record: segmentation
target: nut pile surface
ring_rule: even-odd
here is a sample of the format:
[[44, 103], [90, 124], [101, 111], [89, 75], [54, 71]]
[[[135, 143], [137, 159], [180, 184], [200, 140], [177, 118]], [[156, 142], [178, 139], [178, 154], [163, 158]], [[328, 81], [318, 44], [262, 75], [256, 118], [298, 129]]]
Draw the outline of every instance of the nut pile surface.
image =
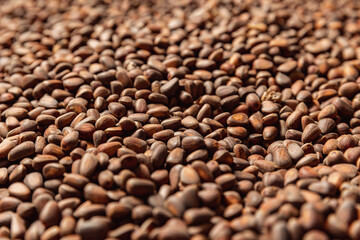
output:
[[60, 0], [7, 0], [0, 5], [0, 239], [79, 240], [119, 239], [146, 240], [167, 240], [318, 239], [360, 239], [360, 2], [355, 0], [194, 0], [160, 1]]

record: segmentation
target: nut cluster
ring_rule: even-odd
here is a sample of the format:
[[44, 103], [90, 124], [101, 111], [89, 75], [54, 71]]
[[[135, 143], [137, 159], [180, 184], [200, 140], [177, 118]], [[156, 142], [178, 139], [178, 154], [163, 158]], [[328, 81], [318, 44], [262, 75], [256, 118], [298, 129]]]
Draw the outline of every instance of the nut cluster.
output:
[[53, 240], [114, 240], [237, 240], [260, 239], [293, 240], [360, 239], [360, 2], [355, 0], [140, 0], [9, 0], [1, 2], [0, 13], [0, 239]]

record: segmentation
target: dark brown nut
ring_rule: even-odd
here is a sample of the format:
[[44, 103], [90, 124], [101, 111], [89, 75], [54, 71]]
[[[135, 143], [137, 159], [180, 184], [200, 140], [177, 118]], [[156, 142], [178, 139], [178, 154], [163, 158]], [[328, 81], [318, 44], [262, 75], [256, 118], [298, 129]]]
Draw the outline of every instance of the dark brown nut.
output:
[[144, 153], [146, 151], [147, 147], [147, 143], [143, 140], [139, 138], [132, 137], [128, 137], [124, 139], [124, 145], [128, 148], [138, 153]]
[[277, 137], [278, 133], [278, 129], [276, 127], [272, 126], [266, 126], [263, 130], [263, 139], [266, 141], [271, 141], [275, 139]]
[[179, 194], [175, 195], [173, 195], [168, 197], [166, 200], [164, 205], [167, 209], [169, 211], [175, 216], [181, 217], [186, 209], [186, 205], [183, 197], [184, 197], [183, 195]]
[[291, 143], [286, 146], [289, 154], [293, 160], [297, 161], [305, 155], [305, 154], [302, 148], [296, 143]]
[[346, 162], [355, 164], [357, 160], [360, 156], [360, 147], [354, 147], [352, 148], [348, 148], [344, 153], [344, 155]]
[[[138, 167], [139, 162], [135, 155], [130, 153], [131, 154], [123, 154], [120, 158], [116, 159], [114, 159], [114, 165], [113, 167], [111, 166], [112, 162], [110, 162], [108, 169], [114, 171], [112, 172], [116, 172], [120, 170], [121, 169], [134, 169], [137, 165]], [[113, 168], [115, 169], [112, 169]]]
[[51, 143], [47, 145], [46, 145], [43, 150], [42, 154], [45, 155], [52, 155], [58, 158], [60, 158], [64, 157], [65, 154], [60, 146], [59, 146]]
[[196, 171], [191, 167], [189, 166], [183, 167], [180, 173], [180, 181], [183, 185], [187, 185], [196, 184], [200, 183], [200, 178]]
[[199, 127], [199, 123], [195, 118], [191, 116], [189, 116], [185, 117], [185, 118], [181, 120], [181, 123], [184, 127], [192, 129], [197, 129]]
[[61, 148], [65, 151], [70, 151], [77, 147], [79, 139], [79, 133], [76, 131], [72, 131], [64, 137], [61, 141]]
[[70, 124], [75, 118], [77, 116], [75, 112], [68, 112], [70, 113], [66, 113], [56, 118], [55, 123], [56, 126], [60, 129], [64, 128], [65, 126], [69, 126]]
[[357, 140], [351, 135], [342, 135], [337, 139], [338, 141], [338, 147], [341, 151], [345, 151], [346, 149], [354, 147], [358, 145], [358, 140]]
[[[125, 117], [121, 118], [121, 119], [119, 123], [121, 128], [126, 131], [131, 131], [135, 129], [136, 129], [136, 124], [134, 120], [130, 118], [126, 117]], [[107, 125], [106, 127], [108, 127]]]
[[259, 112], [258, 112], [254, 114], [249, 117], [249, 121], [251, 125], [257, 133], [261, 133], [263, 129], [262, 114]]
[[167, 154], [167, 148], [165, 144], [161, 143], [157, 145], [152, 152], [152, 154], [150, 160], [154, 167], [157, 168], [162, 168], [166, 160]]
[[106, 142], [107, 138], [105, 131], [100, 130], [96, 130], [98, 131], [95, 131], [93, 135], [93, 139], [94, 147], [99, 147], [101, 144]]
[[12, 217], [11, 223], [10, 226], [12, 226], [10, 231], [11, 237], [16, 238], [21, 238], [24, 236], [26, 229], [25, 221], [17, 214], [14, 214]]
[[24, 178], [26, 174], [26, 167], [22, 164], [21, 164], [17, 166], [16, 165], [12, 166], [15, 167], [12, 171], [9, 176], [9, 182], [12, 183], [20, 180]]
[[93, 135], [96, 130], [93, 124], [89, 123], [82, 123], [75, 125], [75, 130], [79, 132], [79, 137], [82, 139], [88, 140], [92, 140], [93, 139]]
[[195, 160], [204, 160], [204, 162], [207, 158], [208, 160], [208, 150], [206, 149], [201, 149], [197, 150], [193, 152], [187, 156], [186, 161], [190, 163], [194, 161]]
[[227, 130], [231, 136], [241, 138], [245, 138], [247, 134], [248, 133], [246, 128], [239, 126], [237, 127], [228, 127]]
[[152, 117], [161, 118], [161, 119], [164, 118], [169, 117], [170, 115], [168, 107], [164, 106], [157, 106], [159, 107], [155, 107], [150, 109], [145, 113], [148, 115]]
[[204, 139], [198, 136], [186, 136], [188, 137], [184, 137], [182, 141], [182, 147], [183, 147], [185, 151], [189, 151], [190, 152], [200, 148], [204, 147]]
[[317, 139], [321, 133], [321, 131], [319, 127], [314, 123], [309, 123], [305, 128], [302, 134], [301, 141], [305, 143], [310, 142], [311, 142]]
[[60, 236], [60, 228], [57, 226], [52, 226], [45, 230], [43, 234], [42, 233], [42, 238], [45, 239], [59, 238]]
[[125, 106], [120, 103], [111, 102], [108, 106], [109, 111], [115, 116], [115, 117], [120, 118], [126, 113], [126, 109]]
[[213, 175], [211, 171], [209, 169], [204, 162], [200, 161], [195, 161], [191, 163], [191, 167], [195, 170], [200, 178], [204, 181], [212, 181], [213, 179]]
[[58, 162], [58, 158], [56, 156], [48, 155], [38, 155], [33, 159], [32, 163], [32, 167], [36, 170], [41, 170], [46, 164], [54, 162], [52, 163], [54, 163]]
[[252, 215], [245, 215], [234, 219], [230, 222], [230, 226], [233, 231], [243, 231], [249, 229], [253, 229], [256, 223], [254, 222], [256, 221], [254, 216]]
[[161, 86], [160, 91], [163, 94], [169, 97], [175, 96], [178, 91], [179, 85], [179, 80], [178, 78], [174, 78], [172, 79], [163, 85]]
[[354, 114], [354, 111], [351, 106], [351, 102], [349, 103], [343, 100], [343, 98], [336, 97], [332, 102], [332, 103], [336, 108], [340, 116], [349, 117]]
[[315, 182], [310, 184], [308, 188], [309, 190], [317, 193], [322, 195], [329, 196], [333, 195], [335, 192], [336, 191], [335, 186], [330, 183], [323, 181], [319, 181], [321, 182]]
[[7, 169], [4, 167], [2, 168], [0, 168], [0, 185], [5, 185], [7, 183], [8, 179], [9, 178]]
[[116, 123], [115, 119], [109, 115], [104, 115], [97, 119], [95, 123], [95, 128], [99, 130], [104, 130], [110, 127], [115, 127]]
[[94, 172], [95, 172], [97, 167], [99, 163], [97, 158], [95, 155], [88, 153], [87, 153], [83, 155], [80, 162], [79, 173], [84, 176], [87, 177], [91, 177]]
[[60, 221], [60, 210], [57, 203], [54, 201], [48, 201], [43, 208], [40, 213], [39, 218], [46, 227], [55, 226], [53, 225], [58, 225]]
[[336, 127], [336, 123], [333, 119], [329, 118], [323, 118], [318, 122], [318, 126], [320, 129], [322, 134], [325, 134], [330, 132]]
[[174, 135], [174, 131], [170, 129], [165, 129], [167, 130], [163, 130], [158, 132], [153, 135], [153, 137], [155, 140], [162, 141], [166, 142], [167, 141], [173, 137]]
[[182, 148], [176, 148], [169, 152], [169, 153], [166, 159], [166, 164], [170, 166], [173, 166], [177, 164], [181, 164], [184, 160], [184, 156], [185, 152]]
[[224, 163], [230, 165], [233, 163], [233, 158], [229, 152], [229, 151], [223, 149], [219, 149], [221, 150], [216, 151], [213, 156], [213, 160], [214, 160], [220, 163]]
[[259, 110], [261, 106], [261, 104], [259, 96], [254, 93], [251, 93], [246, 96], [246, 103], [249, 107], [252, 112], [255, 112]]
[[19, 160], [23, 158], [31, 155], [35, 153], [35, 145], [33, 142], [27, 141], [26, 141], [13, 148], [13, 149], [9, 151], [8, 156], [8, 160], [10, 161], [14, 161]]
[[81, 239], [104, 239], [109, 228], [109, 223], [107, 219], [103, 217], [97, 216], [98, 217], [93, 217], [88, 220], [83, 221], [78, 223], [79, 225], [77, 229], [78, 234], [81, 236]]
[[346, 160], [343, 153], [342, 152], [337, 150], [332, 150], [324, 160], [324, 164], [332, 166], [330, 165], [332, 165], [345, 162]]
[[257, 70], [267, 70], [272, 68], [273, 67], [273, 63], [271, 61], [264, 59], [256, 59], [253, 63], [253, 67]]
[[113, 203], [109, 203], [106, 208], [106, 215], [112, 219], [123, 219], [130, 216], [131, 214], [131, 208], [128, 206], [124, 204], [112, 202]]
[[64, 180], [63, 181], [64, 183], [79, 189], [81, 189], [90, 181], [87, 178], [79, 174], [72, 173], [70, 174], [65, 174]]
[[323, 153], [325, 154], [329, 154], [331, 151], [339, 149], [337, 148], [338, 142], [336, 139], [330, 139], [328, 140], [327, 140], [323, 147]]
[[350, 179], [356, 176], [358, 170], [357, 170], [356, 166], [352, 165], [353, 164], [340, 163], [338, 164], [332, 166], [332, 167], [335, 171], [340, 172], [345, 175], [348, 179]]
[[65, 172], [65, 167], [62, 165], [58, 163], [48, 163], [43, 167], [43, 171], [42, 172], [44, 177], [47, 179], [59, 178], [62, 177]]
[[155, 189], [155, 185], [152, 181], [144, 179], [134, 178], [132, 178], [128, 180], [126, 184], [126, 191], [130, 194], [135, 196], [142, 197], [150, 195], [154, 193]]
[[10, 116], [12, 116], [18, 119], [18, 120], [22, 120], [23, 119], [28, 115], [28, 111], [26, 109], [18, 107], [10, 107], [12, 108], [8, 108], [5, 112], [5, 117], [8, 118]]
[[18, 210], [16, 210], [20, 217], [24, 218], [22, 219], [27, 219], [33, 217], [36, 213], [36, 209], [34, 204], [33, 203], [25, 202], [24, 203], [20, 203], [17, 209]]
[[237, 182], [236, 180], [236, 176], [230, 173], [228, 173], [220, 176], [215, 179], [215, 182], [221, 186], [222, 188], [222, 189], [226, 190], [231, 189], [235, 186]]
[[108, 142], [106, 143], [100, 144], [97, 148], [98, 152], [102, 152], [106, 153], [109, 157], [115, 156], [117, 152], [120, 147], [122, 146], [121, 143], [117, 142]]
[[108, 197], [105, 189], [100, 186], [97, 185], [92, 183], [88, 183], [84, 188], [84, 195], [85, 199], [89, 200], [94, 203], [106, 203], [109, 201], [109, 197]]
[[326, 223], [327, 229], [331, 236], [338, 237], [343, 237], [347, 236], [347, 227], [346, 223], [337, 218], [335, 214], [330, 214], [327, 218]]
[[16, 209], [21, 202], [21, 200], [15, 197], [13, 197], [9, 196], [9, 192], [7, 191], [5, 196], [0, 200], [0, 206], [1, 206], [3, 211], [10, 211], [15, 212], [16, 210]]
[[30, 189], [24, 184], [20, 182], [16, 182], [16, 183], [11, 184], [8, 189], [10, 195], [15, 197], [23, 201], [26, 201], [30, 199], [31, 193]]
[[227, 124], [230, 126], [244, 126], [248, 125], [249, 122], [248, 117], [246, 114], [242, 113], [237, 113], [235, 114], [230, 116], [227, 120]]
[[328, 105], [321, 110], [318, 116], [318, 117], [319, 122], [321, 119], [328, 118], [334, 118], [336, 117], [338, 113], [336, 107], [332, 104], [330, 104]]
[[299, 169], [300, 168], [304, 166], [316, 166], [319, 162], [319, 160], [317, 156], [315, 155], [317, 154], [307, 154], [296, 163], [295, 167]]
[[206, 206], [210, 208], [215, 208], [220, 203], [221, 199], [221, 195], [219, 191], [215, 189], [210, 190], [210, 189], [208, 190], [203, 190], [199, 191], [198, 195], [200, 199], [201, 202]]
[[[297, 62], [292, 60], [291, 60], [282, 64], [277, 67], [277, 70], [281, 72], [288, 73], [294, 70], [297, 66]], [[288, 40], [284, 38], [280, 38], [276, 39], [277, 38], [273, 39], [272, 39], [270, 43], [270, 46], [275, 47], [286, 47], [288, 44]]]
[[275, 170], [276, 168], [276, 167], [275, 163], [270, 161], [264, 160], [259, 159], [254, 161], [254, 165], [259, 168], [260, 171], [264, 173], [266, 172], [270, 172]]
[[360, 88], [358, 83], [352, 82], [349, 82], [342, 84], [339, 88], [338, 92], [340, 96], [344, 96], [350, 99], [357, 93], [359, 92]]
[[38, 136], [35, 141], [35, 151], [37, 154], [41, 154], [46, 145], [46, 139], [44, 137], [40, 136]]
[[105, 215], [105, 206], [102, 204], [94, 204], [89, 201], [85, 201], [84, 203], [77, 207], [76, 211], [74, 211], [74, 217], [79, 218], [92, 218], [90, 217]]
[[163, 130], [163, 126], [160, 124], [147, 124], [143, 126], [143, 128], [145, 132], [148, 135], [146, 136], [152, 137], [155, 133], [160, 131]]
[[275, 163], [277, 167], [282, 168], [289, 168], [292, 164], [292, 159], [288, 152], [286, 148], [282, 147], [278, 147], [280, 148], [275, 149], [273, 153], [273, 157], [274, 163]]
[[355, 214], [354, 213], [356, 212], [355, 203], [351, 200], [346, 200], [336, 209], [336, 213], [335, 213], [338, 220], [340, 220], [348, 226], [357, 218]]
[[197, 208], [199, 209], [194, 208], [186, 211], [185, 211], [184, 215], [184, 219], [188, 225], [197, 225], [208, 222], [213, 215], [214, 217], [214, 212], [211, 210], [207, 208]]
[[329, 175], [328, 180], [328, 181], [332, 184], [337, 188], [339, 188], [344, 181], [346, 181], [346, 179], [345, 175], [340, 172], [333, 172]]
[[19, 144], [20, 139], [17, 137], [13, 137], [11, 138], [7, 138], [3, 141], [0, 144], [0, 158], [4, 158], [7, 157], [9, 152], [15, 147]]
[[314, 205], [307, 203], [309, 204], [304, 204], [301, 209], [300, 216], [300, 220], [302, 224], [302, 226], [306, 229], [312, 229], [314, 228], [322, 225], [324, 221], [324, 217], [322, 216], [320, 212], [318, 212]]

